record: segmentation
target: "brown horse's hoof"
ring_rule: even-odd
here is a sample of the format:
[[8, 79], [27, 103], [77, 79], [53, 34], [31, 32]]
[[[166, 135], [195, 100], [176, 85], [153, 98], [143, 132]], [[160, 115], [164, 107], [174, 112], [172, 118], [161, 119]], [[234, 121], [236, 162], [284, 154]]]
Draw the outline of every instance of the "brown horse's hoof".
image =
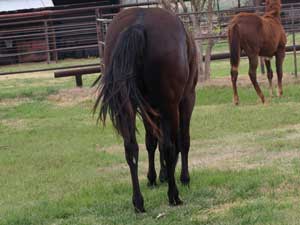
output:
[[151, 173], [148, 173], [147, 177], [148, 179], [148, 184], [147, 182], [148, 187], [153, 187], [157, 185], [156, 180], [157, 176], [155, 171]]
[[179, 195], [179, 193], [176, 187], [175, 189], [171, 190], [168, 191], [169, 203], [172, 206], [177, 206], [182, 204], [184, 203], [180, 200]]
[[161, 169], [159, 175], [159, 179], [161, 183], [163, 183], [167, 181], [168, 179], [167, 173], [166, 169]]
[[178, 197], [176, 198], [175, 198], [171, 201], [169, 201], [170, 206], [178, 206], [183, 204], [183, 201], [179, 199], [181, 198]]
[[142, 196], [136, 196], [138, 197], [133, 197], [133, 200], [132, 200], [134, 207], [136, 213], [142, 213], [146, 212], [146, 211], [144, 207], [144, 201]]
[[148, 181], [147, 185], [149, 188], [153, 188], [157, 186], [157, 182], [155, 181]]
[[277, 91], [277, 95], [278, 97], [282, 97], [283, 93], [282, 88], [278, 88]]
[[190, 179], [189, 175], [181, 175], [180, 178], [181, 183], [186, 186], [189, 186], [190, 180]]
[[236, 106], [240, 105], [239, 104], [239, 99], [238, 98], [234, 98], [233, 100], [233, 104]]
[[265, 106], [269, 106], [270, 102], [271, 101], [266, 100], [263, 104]]
[[135, 212], [138, 213], [146, 213], [146, 210], [143, 208], [140, 209], [135, 207]]

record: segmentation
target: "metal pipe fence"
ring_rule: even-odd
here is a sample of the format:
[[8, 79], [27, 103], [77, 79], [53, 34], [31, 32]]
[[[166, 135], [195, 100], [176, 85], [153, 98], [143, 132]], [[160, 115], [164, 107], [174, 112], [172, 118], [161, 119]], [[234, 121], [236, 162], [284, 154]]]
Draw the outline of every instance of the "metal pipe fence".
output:
[[98, 57], [97, 31], [96, 16], [97, 11], [101, 11], [102, 14], [112, 14], [114, 11], [126, 7], [147, 6], [158, 5], [154, 2], [149, 1], [145, 3], [120, 5], [103, 6], [58, 10], [49, 10], [40, 12], [22, 13], [11, 15], [0, 15], [0, 65], [12, 64], [36, 61], [46, 61], [49, 63], [72, 56], [75, 58], [79, 58], [83, 56], [92, 57], [90, 56]]
[[[103, 56], [105, 35], [109, 23], [115, 14], [114, 10], [118, 10], [123, 8], [140, 6], [143, 7], [159, 7], [157, 2], [147, 1], [149, 2], [143, 3], [95, 7], [79, 8], [74, 9], [58, 10], [30, 13], [25, 13], [13, 15], [0, 16], [0, 64], [19, 63], [34, 61], [54, 62], [71, 56], [74, 57], [92, 56], [101, 58]], [[191, 27], [191, 16], [195, 17], [200, 25], [201, 35], [194, 38], [203, 42], [213, 39], [219, 44], [227, 44], [227, 27], [230, 20], [234, 15], [240, 12], [257, 12], [259, 15], [263, 13], [264, 7], [255, 7], [239, 8], [228, 10], [214, 11], [213, 22], [213, 33], [208, 33], [207, 12], [195, 13], [197, 12], [183, 13], [179, 13], [178, 15], [187, 27]], [[297, 74], [297, 43], [296, 34], [300, 32], [300, 3], [295, 4], [286, 4], [282, 6], [282, 22], [287, 33], [292, 36], [292, 46], [288, 49], [294, 52], [294, 67]], [[211, 59], [219, 59], [221, 54], [228, 55], [228, 52], [217, 53]], [[10, 74], [0, 71], [0, 75]], [[51, 68], [53, 69], [64, 69], [63, 67]], [[85, 65], [78, 65], [76, 68], [80, 67]]]

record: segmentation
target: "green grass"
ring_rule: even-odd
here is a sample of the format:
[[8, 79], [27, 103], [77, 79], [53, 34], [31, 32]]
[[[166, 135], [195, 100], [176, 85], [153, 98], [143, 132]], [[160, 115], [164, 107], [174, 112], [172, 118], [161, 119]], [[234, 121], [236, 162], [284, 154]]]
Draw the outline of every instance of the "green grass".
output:
[[[162, 184], [152, 190], [147, 187], [147, 155], [144, 145], [144, 132], [142, 124], [138, 120], [140, 151], [140, 160], [139, 171], [141, 188], [144, 196], [147, 213], [140, 215], [135, 215], [131, 202], [132, 191], [129, 170], [125, 160], [121, 139], [115, 134], [110, 123], [104, 128], [98, 127], [91, 113], [92, 99], [88, 98], [79, 99], [78, 91], [71, 89], [74, 85], [74, 80], [70, 78], [55, 80], [51, 77], [23, 78], [12, 77], [0, 80], [0, 225], [36, 225], [153, 224], [299, 224], [300, 170], [300, 89], [296, 83], [284, 87], [284, 98], [275, 98], [266, 106], [261, 105], [252, 87], [239, 87], [241, 105], [237, 108], [232, 105], [232, 87], [205, 87], [197, 89], [197, 100], [191, 124], [191, 149], [190, 154], [191, 180], [190, 189], [178, 183], [184, 205], [180, 207], [169, 207], [167, 199], [167, 185]], [[85, 86], [89, 86], [96, 76], [88, 76], [83, 78]], [[175, 176], [179, 178], [180, 162]], [[66, 93], [73, 99], [63, 98]], [[217, 71], [222, 72], [222, 63]], [[263, 86], [263, 91], [267, 94], [267, 89]], [[83, 88], [82, 95], [88, 90]], [[157, 220], [159, 214], [164, 215]]]
[[1, 66], [1, 71], [2, 73], [6, 72], [8, 73], [21, 71], [26, 70], [31, 70], [46, 69], [50, 69], [62, 67], [75, 66], [79, 65], [94, 64], [99, 63], [99, 58], [89, 58], [87, 59], [70, 59], [58, 61], [57, 63], [51, 62], [53, 63], [47, 64], [46, 62], [32, 63], [15, 64], [13, 65]]

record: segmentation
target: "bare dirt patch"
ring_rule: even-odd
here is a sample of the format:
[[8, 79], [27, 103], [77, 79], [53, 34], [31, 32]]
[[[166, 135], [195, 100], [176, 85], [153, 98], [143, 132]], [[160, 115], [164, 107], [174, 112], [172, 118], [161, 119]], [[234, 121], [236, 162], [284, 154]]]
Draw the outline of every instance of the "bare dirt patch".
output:
[[190, 163], [191, 168], [203, 168], [226, 169], [231, 169], [235, 170], [244, 169], [248, 169], [260, 167], [259, 163], [257, 161], [245, 163], [245, 161], [253, 156], [257, 153], [257, 149], [254, 147], [248, 147], [240, 145], [236, 143], [231, 145], [232, 144], [215, 145], [210, 147], [204, 146], [199, 149], [199, 145], [192, 143], [192, 148], [190, 151], [190, 157], [189, 155]]
[[0, 99], [0, 107], [11, 107], [20, 105], [24, 103], [27, 103], [31, 101], [29, 98], [10, 98], [8, 99]]
[[73, 106], [83, 102], [90, 101], [92, 98], [93, 100], [95, 95], [95, 91], [94, 89], [86, 88], [73, 88], [71, 89], [65, 89], [60, 91], [56, 94], [50, 95], [48, 98], [49, 101], [59, 106]]
[[5, 126], [10, 128], [18, 130], [22, 130], [27, 128], [27, 122], [25, 120], [19, 119], [7, 119], [5, 120], [0, 120], [0, 123]]
[[[281, 169], [287, 169], [291, 164], [292, 160], [300, 158], [300, 147], [295, 149], [291, 143], [300, 139], [300, 124], [287, 126], [282, 128], [239, 135], [240, 134], [229, 135], [225, 137], [217, 139], [202, 142], [198, 141], [192, 141], [189, 158], [190, 160], [190, 166], [193, 168], [211, 168], [224, 170], [225, 169], [230, 169], [234, 170], [258, 168], [266, 166], [270, 166], [275, 163], [278, 162], [286, 166]], [[266, 146], [269, 144], [269, 140], [258, 141], [257, 138], [259, 138], [272, 135], [272, 142], [279, 142], [283, 139], [289, 139], [289, 149], [282, 151], [273, 151], [267, 150]], [[279, 132], [283, 133], [283, 136], [275, 136]], [[290, 132], [292, 128], [294, 132]]]
[[[232, 83], [231, 82], [231, 77], [229, 76], [225, 76], [227, 77], [214, 78], [204, 82], [203, 84], [200, 84], [200, 86], [207, 86], [226, 87], [231, 87]], [[248, 76], [246, 75], [240, 75], [237, 82], [238, 86], [246, 87], [248, 86], [252, 86], [252, 84]], [[298, 79], [293, 76], [288, 74], [284, 74], [283, 79], [283, 83], [285, 84], [300, 83], [300, 79]], [[266, 75], [259, 75], [259, 73], [257, 77], [259, 84], [265, 85], [268, 85], [268, 80]], [[273, 83], [275, 86], [277, 82], [276, 74], [274, 74]]]

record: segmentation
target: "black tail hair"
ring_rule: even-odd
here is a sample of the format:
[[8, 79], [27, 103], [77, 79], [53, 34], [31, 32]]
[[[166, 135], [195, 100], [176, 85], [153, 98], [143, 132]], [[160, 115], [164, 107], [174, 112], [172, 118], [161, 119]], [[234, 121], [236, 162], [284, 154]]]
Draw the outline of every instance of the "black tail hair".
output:
[[93, 109], [95, 113], [100, 104], [100, 110], [98, 118], [105, 125], [107, 114], [109, 114], [112, 122], [118, 133], [124, 137], [128, 137], [129, 133], [136, 129], [134, 120], [137, 111], [145, 121], [149, 124], [153, 131], [153, 135], [160, 136], [160, 130], [153, 120], [153, 116], [157, 117], [158, 115], [144, 99], [138, 87], [137, 82], [139, 78], [139, 73], [143, 68], [145, 52], [147, 47], [146, 34], [144, 26], [140, 24], [135, 24], [128, 28], [120, 34], [117, 42], [112, 54], [111, 61], [105, 71], [106, 72], [101, 79], [98, 87], [99, 95], [98, 95]]
[[233, 66], [238, 67], [240, 59], [240, 39], [239, 35], [238, 26], [236, 23], [229, 31], [229, 36], [228, 34], [229, 39], [230, 49], [230, 58], [231, 66]]

